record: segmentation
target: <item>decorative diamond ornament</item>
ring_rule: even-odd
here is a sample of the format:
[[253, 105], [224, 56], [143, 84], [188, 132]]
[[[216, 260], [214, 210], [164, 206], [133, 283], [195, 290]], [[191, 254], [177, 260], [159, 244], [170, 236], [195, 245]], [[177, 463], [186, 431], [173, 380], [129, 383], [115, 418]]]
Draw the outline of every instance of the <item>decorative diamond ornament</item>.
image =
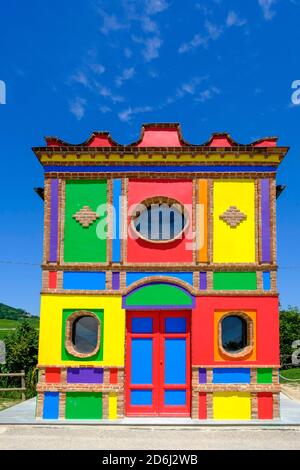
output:
[[76, 221], [80, 223], [82, 227], [87, 228], [97, 219], [100, 217], [88, 206], [83, 206], [81, 209], [72, 216]]
[[230, 206], [224, 213], [219, 216], [219, 218], [232, 228], [236, 228], [240, 223], [247, 219], [247, 215], [243, 213], [235, 206]]

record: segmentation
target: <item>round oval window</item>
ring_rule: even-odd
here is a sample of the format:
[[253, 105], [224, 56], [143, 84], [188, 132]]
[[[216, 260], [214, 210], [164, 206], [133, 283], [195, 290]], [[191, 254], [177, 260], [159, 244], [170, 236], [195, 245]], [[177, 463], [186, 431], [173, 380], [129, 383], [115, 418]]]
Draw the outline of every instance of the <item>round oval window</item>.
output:
[[245, 319], [239, 316], [233, 315], [229, 315], [223, 319], [221, 324], [222, 334], [222, 345], [225, 351], [232, 353], [238, 352], [246, 347], [248, 342], [247, 337], [247, 323]]
[[76, 351], [80, 353], [86, 354], [91, 353], [96, 349], [98, 341], [98, 337], [99, 325], [97, 319], [92, 316], [83, 316], [74, 320], [72, 327], [72, 340], [73, 346]]
[[184, 206], [174, 199], [160, 197], [156, 197], [144, 201], [135, 208], [135, 212], [132, 218], [132, 222], [134, 230], [140, 238], [154, 242], [165, 242], [172, 241], [181, 237], [186, 229], [188, 222], [188, 216], [184, 208]]

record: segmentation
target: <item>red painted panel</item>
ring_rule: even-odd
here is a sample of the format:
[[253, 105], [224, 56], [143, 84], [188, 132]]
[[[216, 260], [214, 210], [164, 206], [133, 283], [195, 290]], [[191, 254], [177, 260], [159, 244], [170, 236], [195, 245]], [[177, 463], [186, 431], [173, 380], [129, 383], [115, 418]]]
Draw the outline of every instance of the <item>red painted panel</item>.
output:
[[142, 140], [137, 146], [140, 147], [182, 147], [180, 140], [178, 132], [178, 128], [161, 128], [163, 129], [155, 128], [146, 128], [143, 135]]
[[88, 147], [111, 147], [112, 145], [108, 137], [109, 136], [101, 136], [95, 135], [91, 140], [88, 145]]
[[258, 418], [261, 419], [273, 419], [273, 398], [272, 393], [258, 393]]
[[49, 271], [49, 288], [54, 289], [58, 288], [57, 287], [57, 272], [55, 271]]
[[113, 368], [111, 369], [110, 370], [110, 384], [117, 384], [118, 382], [118, 369]]
[[236, 360], [232, 361], [226, 361], [225, 364], [232, 365], [235, 364], [247, 364], [276, 365], [280, 363], [279, 358], [279, 324], [278, 301], [278, 297], [213, 297], [196, 297], [196, 307], [192, 312], [192, 364], [196, 365], [219, 364], [224, 364], [225, 361], [214, 361], [214, 311], [219, 310], [249, 310], [256, 311], [256, 339], [257, 337], [256, 357], [255, 361]]
[[199, 395], [199, 419], [207, 419], [207, 398], [206, 393], [200, 392]]
[[226, 136], [222, 136], [218, 137], [219, 136], [214, 136], [211, 141], [209, 145], [211, 146], [209, 147], [231, 147], [232, 145], [230, 141]]
[[269, 139], [263, 139], [253, 145], [255, 147], [276, 147], [277, 145], [277, 138], [271, 138]]
[[[130, 230], [128, 231], [127, 250], [127, 262], [145, 262], [149, 263], [166, 262], [172, 262], [176, 263], [183, 262], [192, 262], [192, 252], [191, 248], [192, 242], [192, 180], [164, 180], [130, 180], [128, 190], [128, 206], [129, 214], [137, 204], [149, 198], [156, 196], [163, 196], [173, 198], [184, 204], [189, 215], [190, 223], [185, 235], [183, 238], [171, 243], [149, 243], [140, 239], [134, 240], [130, 235]], [[130, 216], [127, 223], [130, 224]]]
[[49, 367], [46, 369], [45, 379], [46, 377], [46, 383], [60, 383], [61, 381], [61, 371], [59, 368]]

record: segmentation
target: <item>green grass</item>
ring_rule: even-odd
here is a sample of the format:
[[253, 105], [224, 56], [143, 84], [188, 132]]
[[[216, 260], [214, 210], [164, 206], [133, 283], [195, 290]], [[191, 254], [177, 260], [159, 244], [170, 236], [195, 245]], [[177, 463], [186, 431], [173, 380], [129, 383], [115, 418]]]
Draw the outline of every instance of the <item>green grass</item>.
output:
[[[293, 368], [289, 369], [283, 370], [280, 371], [280, 375], [284, 377], [280, 377], [280, 381], [281, 383], [292, 384], [299, 384], [300, 386], [300, 368]], [[299, 382], [294, 381], [296, 378], [298, 381]], [[284, 379], [289, 379], [292, 381], [286, 380]]]
[[14, 320], [4, 319], [0, 319], [0, 329], [5, 328], [16, 328], [18, 326], [19, 322], [20, 321]]
[[[14, 320], [8, 319], [1, 319], [0, 317], [0, 340], [4, 340], [6, 336], [10, 335], [10, 334], [14, 333], [15, 329], [20, 325], [20, 323], [23, 319]], [[39, 329], [39, 317], [28, 317], [30, 318], [26, 318], [26, 319], [34, 328]]]

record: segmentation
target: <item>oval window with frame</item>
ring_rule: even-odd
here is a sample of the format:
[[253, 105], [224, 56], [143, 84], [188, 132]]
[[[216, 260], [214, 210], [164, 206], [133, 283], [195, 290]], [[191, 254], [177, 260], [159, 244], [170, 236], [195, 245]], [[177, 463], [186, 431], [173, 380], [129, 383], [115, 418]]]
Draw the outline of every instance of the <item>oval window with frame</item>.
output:
[[225, 351], [232, 354], [238, 353], [243, 350], [247, 347], [249, 343], [248, 332], [248, 328], [247, 321], [242, 317], [238, 315], [229, 315], [222, 319], [221, 324], [221, 336], [222, 346]]
[[96, 317], [89, 315], [78, 316], [73, 322], [72, 325], [72, 345], [75, 351], [78, 353], [87, 355], [96, 352], [99, 342], [99, 321]]
[[163, 197], [153, 197], [153, 198], [145, 200], [136, 207], [132, 216], [132, 228], [137, 237], [138, 237], [149, 242], [160, 243], [172, 242], [173, 241], [182, 238], [188, 226], [189, 220], [188, 214], [183, 205], [174, 199]]

